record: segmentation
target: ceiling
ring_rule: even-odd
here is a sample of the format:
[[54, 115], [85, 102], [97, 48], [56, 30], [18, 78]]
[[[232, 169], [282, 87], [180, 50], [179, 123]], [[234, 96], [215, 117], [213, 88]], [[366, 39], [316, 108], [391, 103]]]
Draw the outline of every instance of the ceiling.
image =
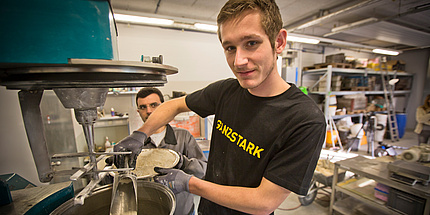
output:
[[[292, 34], [305, 35], [319, 38], [322, 45], [342, 47], [379, 47], [403, 51], [430, 47], [430, 0], [314, 0], [276, 0], [281, 12], [285, 29]], [[208, 0], [111, 0], [114, 12], [136, 14], [140, 13], [152, 16], [160, 16], [216, 24], [216, 18], [219, 11], [226, 1]]]

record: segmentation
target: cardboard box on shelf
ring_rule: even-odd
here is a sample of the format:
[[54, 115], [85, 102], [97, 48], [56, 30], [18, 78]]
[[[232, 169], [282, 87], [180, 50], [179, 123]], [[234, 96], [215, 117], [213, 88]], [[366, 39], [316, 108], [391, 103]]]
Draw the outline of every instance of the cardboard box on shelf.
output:
[[[341, 87], [340, 85], [338, 86], [331, 86], [331, 91], [341, 91]], [[319, 86], [318, 88], [318, 92], [326, 92], [326, 86]]]
[[350, 77], [345, 77], [342, 82], [341, 89], [343, 90], [347, 90], [356, 91], [357, 87], [360, 88], [365, 89], [367, 90], [357, 90], [359, 91], [368, 91], [373, 90], [374, 87], [376, 82], [376, 77], [374, 76], [371, 77], [367, 76], [348, 76]]
[[362, 94], [355, 94], [353, 95], [344, 96], [342, 97], [337, 99], [337, 104], [338, 108], [344, 108], [348, 111], [346, 112], [353, 112], [359, 110], [365, 110], [367, 106], [367, 97]]
[[399, 78], [399, 80], [395, 85], [395, 90], [410, 90], [410, 86], [412, 85], [412, 79], [404, 78]]
[[[340, 91], [341, 89], [342, 77], [338, 75], [334, 75], [333, 77], [332, 75], [331, 86], [331, 91]], [[326, 90], [326, 83], [327, 83], [326, 79], [324, 79], [320, 81], [318, 85], [318, 91], [321, 92], [325, 92]]]
[[354, 68], [358, 68], [356, 69], [362, 68], [366, 68], [368, 64], [368, 59], [366, 58], [359, 58], [355, 59], [355, 61]]
[[326, 56], [326, 61], [324, 62], [329, 63], [345, 63], [345, 54], [343, 53], [338, 53], [340, 54], [335, 54]]
[[[405, 71], [405, 62], [401, 60], [389, 60], [391, 61], [387, 61], [387, 69], [388, 71], [392, 71], [396, 70], [400, 72], [400, 71], [403, 72]], [[384, 65], [383, 63], [382, 65]]]
[[380, 70], [379, 63], [380, 63], [378, 58], [374, 58], [376, 59], [368, 59], [367, 68], [369, 68], [375, 71], [379, 71]]

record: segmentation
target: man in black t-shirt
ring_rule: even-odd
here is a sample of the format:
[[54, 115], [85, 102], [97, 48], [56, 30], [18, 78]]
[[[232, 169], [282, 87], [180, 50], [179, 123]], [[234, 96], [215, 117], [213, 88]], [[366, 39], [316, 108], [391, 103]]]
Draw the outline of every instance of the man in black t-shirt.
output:
[[143, 126], [136, 131], [138, 138], [126, 138], [118, 144], [115, 151], [130, 150], [137, 154], [141, 143], [158, 128], [166, 124], [179, 113], [191, 110], [203, 117], [214, 114], [215, 118], [212, 132], [210, 154], [204, 181], [175, 169], [156, 169], [161, 175], [156, 178], [157, 181], [168, 186], [175, 192], [187, 191], [202, 197], [199, 206], [199, 214], [272, 214], [291, 192], [306, 196], [325, 137], [326, 122], [322, 113], [312, 100], [301, 92], [295, 85], [285, 82], [277, 71], [277, 56], [285, 49], [287, 33], [282, 27], [282, 21], [278, 7], [274, 0], [231, 0], [224, 5], [217, 18], [219, 39], [224, 50], [227, 62], [236, 78], [218, 81], [185, 97], [171, 100], [160, 105]]

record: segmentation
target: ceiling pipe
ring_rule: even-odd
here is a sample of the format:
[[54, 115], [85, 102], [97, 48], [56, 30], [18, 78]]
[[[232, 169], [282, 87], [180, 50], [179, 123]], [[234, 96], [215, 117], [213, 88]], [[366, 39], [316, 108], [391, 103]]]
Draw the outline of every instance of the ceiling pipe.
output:
[[[408, 15], [430, 10], [430, 4], [425, 4], [412, 8], [414, 9], [411, 9], [406, 12], [387, 17], [381, 19], [371, 18], [370, 18], [352, 23], [337, 27], [336, 28], [332, 28], [332, 32], [323, 35], [323, 37], [327, 37], [344, 31], [350, 30], [372, 24], [378, 22], [383, 21], [387, 21], [402, 17]], [[416, 29], [415, 30], [421, 31], [423, 30], [420, 30]], [[428, 33], [428, 31], [423, 31], [424, 32]], [[369, 20], [366, 22], [364, 21]]]
[[287, 26], [283, 27], [289, 32], [306, 28], [320, 23], [327, 19], [331, 18], [350, 11], [353, 10], [366, 6], [373, 4], [380, 1], [381, 0], [367, 0], [365, 1], [364, 1], [346, 8], [329, 14], [318, 18], [300, 25], [296, 27], [288, 28]]
[[320, 37], [312, 36], [301, 34], [292, 33], [288, 33], [288, 35], [292, 36], [296, 36], [306, 38], [319, 40], [321, 42], [329, 43], [335, 46], [337, 45], [340, 46], [352, 47], [354, 48], [365, 49], [362, 51], [372, 52], [373, 49], [383, 49], [391, 51], [396, 51], [400, 53], [402, 53], [402, 51], [385, 48], [373, 46], [366, 45], [355, 43], [343, 41], [332, 39]]
[[327, 37], [341, 32], [357, 28], [372, 24], [380, 21], [379, 19], [372, 17], [366, 19], [351, 23], [337, 27], [331, 29], [331, 32], [323, 35], [323, 37]]

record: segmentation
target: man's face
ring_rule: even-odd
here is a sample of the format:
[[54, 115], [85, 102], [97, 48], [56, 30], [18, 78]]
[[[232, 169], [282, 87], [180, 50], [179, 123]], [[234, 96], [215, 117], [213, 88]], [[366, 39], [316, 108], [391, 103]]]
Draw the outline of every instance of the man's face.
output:
[[223, 47], [227, 62], [242, 87], [251, 90], [257, 90], [260, 88], [264, 87], [265, 80], [276, 70], [276, 54], [271, 46], [269, 38], [262, 27], [260, 13], [256, 11], [249, 11], [244, 13], [237, 18], [228, 20], [220, 26], [220, 35], [222, 39], [222, 47]]
[[146, 122], [146, 121], [150, 115], [161, 103], [161, 101], [158, 95], [154, 93], [153, 93], [144, 98], [138, 98], [137, 102], [138, 106], [138, 112], [143, 121]]

